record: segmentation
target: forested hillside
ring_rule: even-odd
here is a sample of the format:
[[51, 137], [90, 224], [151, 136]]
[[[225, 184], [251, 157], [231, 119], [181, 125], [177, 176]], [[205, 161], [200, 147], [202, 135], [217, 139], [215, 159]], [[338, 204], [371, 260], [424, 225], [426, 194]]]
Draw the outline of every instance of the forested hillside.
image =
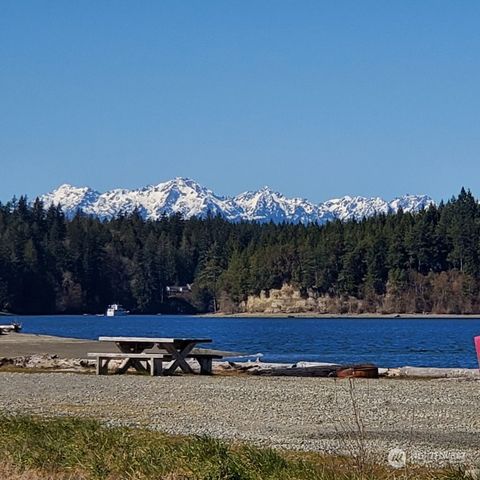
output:
[[67, 220], [59, 207], [44, 208], [39, 200], [30, 205], [24, 197], [0, 206], [0, 309], [18, 313], [58, 313], [103, 312], [108, 303], [118, 302], [135, 312], [152, 313], [172, 311], [189, 306], [166, 296], [166, 286], [192, 284], [193, 290], [187, 301], [197, 311], [238, 310], [246, 296], [278, 288], [287, 283], [303, 292], [341, 301], [331, 303], [344, 312], [345, 305], [356, 305], [362, 311], [401, 313], [406, 312], [462, 313], [480, 312], [480, 207], [470, 192], [462, 191], [459, 196], [416, 214], [402, 212], [344, 223], [337, 221], [321, 226], [314, 225], [231, 223], [217, 217], [185, 220], [177, 216], [146, 222], [137, 213], [105, 222], [79, 214]]

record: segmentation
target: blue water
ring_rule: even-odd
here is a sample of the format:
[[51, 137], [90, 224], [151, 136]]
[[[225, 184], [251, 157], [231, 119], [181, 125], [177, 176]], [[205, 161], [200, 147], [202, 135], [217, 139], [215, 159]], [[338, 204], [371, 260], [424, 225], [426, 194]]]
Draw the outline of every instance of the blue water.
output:
[[221, 349], [255, 355], [262, 354], [262, 361], [275, 362], [316, 361], [340, 363], [372, 362], [380, 366], [389, 367], [409, 365], [415, 366], [457, 367], [472, 368], [478, 367], [472, 338], [480, 333], [480, 319], [352, 319], [340, 318], [336, 319], [240, 318], [214, 318], [183, 316], [131, 316], [125, 317], [61, 316], [15, 317], [23, 326], [24, 332], [90, 339], [95, 339], [102, 335], [182, 337], [205, 337], [214, 339], [213, 347]]

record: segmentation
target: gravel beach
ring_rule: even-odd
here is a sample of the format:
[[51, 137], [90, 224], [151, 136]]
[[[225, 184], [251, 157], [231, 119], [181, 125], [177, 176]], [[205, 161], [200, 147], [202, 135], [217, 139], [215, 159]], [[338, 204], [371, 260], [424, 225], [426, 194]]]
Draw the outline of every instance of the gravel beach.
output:
[[56, 373], [23, 374], [2, 372], [0, 376], [0, 407], [1, 411], [47, 415], [71, 415], [98, 418], [109, 423], [148, 427], [175, 434], [207, 435], [230, 440], [246, 441], [265, 446], [350, 454], [363, 448], [377, 460], [386, 461], [389, 451], [395, 447], [404, 449], [411, 463], [434, 465], [457, 464], [475, 465], [480, 463], [480, 381], [454, 379], [432, 380], [398, 380], [388, 379], [347, 381], [322, 378], [270, 378], [246, 376], [201, 376], [149, 377], [132, 375], [99, 377], [91, 375]]

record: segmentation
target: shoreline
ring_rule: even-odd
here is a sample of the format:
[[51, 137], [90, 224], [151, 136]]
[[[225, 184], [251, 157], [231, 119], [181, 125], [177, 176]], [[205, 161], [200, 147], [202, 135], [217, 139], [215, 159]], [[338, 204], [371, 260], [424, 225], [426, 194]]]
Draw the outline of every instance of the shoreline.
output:
[[[110, 353], [117, 353], [117, 347], [112, 343], [89, 339], [73, 338], [50, 335], [15, 332], [0, 336], [0, 372], [3, 364], [8, 365], [10, 360], [21, 359], [20, 364], [33, 362], [34, 368], [57, 367], [58, 362], [64, 367], [71, 364], [81, 366], [79, 362], [88, 359], [88, 352], [101, 350]], [[298, 367], [295, 373], [291, 372], [293, 376], [301, 376], [307, 373], [310, 368], [314, 368], [320, 365], [342, 365], [329, 362], [308, 361], [276, 362], [255, 362], [250, 359], [256, 355], [250, 355], [246, 352], [238, 352], [204, 348], [200, 350], [212, 352], [221, 355], [225, 358], [216, 363], [223, 371], [228, 363], [232, 369], [238, 373], [245, 370], [241, 365], [249, 365], [250, 373], [258, 369], [262, 370]], [[430, 377], [441, 378], [454, 377], [473, 378], [480, 377], [480, 370], [475, 367], [463, 367], [403, 365], [389, 366], [377, 364], [379, 371], [384, 375], [392, 377], [399, 376], [403, 378], [410, 377]], [[237, 359], [244, 356], [244, 361]]]
[[[382, 314], [378, 313], [346, 314], [323, 313], [311, 312], [283, 313], [267, 313], [263, 312], [247, 313], [228, 313], [218, 312], [216, 313], [180, 314], [131, 314], [126, 317], [178, 317], [201, 318], [261, 318], [282, 319], [286, 318], [291, 319], [383, 319], [387, 320], [396, 319], [412, 320], [421, 319], [465, 319], [480, 320], [480, 313], [468, 314], [450, 314], [416, 313], [408, 314], [404, 313]], [[90, 317], [105, 318], [105, 315], [95, 314], [62, 314], [58, 313], [50, 314], [19, 314], [0, 312], [0, 316], [13, 318], [22, 317], [28, 318], [33, 317]]]
[[412, 320], [421, 319], [476, 319], [480, 320], [480, 313], [472, 314], [383, 314], [375, 313], [353, 314], [341, 314], [319, 313], [310, 312], [300, 313], [266, 313], [262, 312], [254, 313], [219, 313], [214, 313], [191, 315], [195, 317], [208, 318], [265, 318], [312, 319], [383, 319], [387, 320], [396, 319]]

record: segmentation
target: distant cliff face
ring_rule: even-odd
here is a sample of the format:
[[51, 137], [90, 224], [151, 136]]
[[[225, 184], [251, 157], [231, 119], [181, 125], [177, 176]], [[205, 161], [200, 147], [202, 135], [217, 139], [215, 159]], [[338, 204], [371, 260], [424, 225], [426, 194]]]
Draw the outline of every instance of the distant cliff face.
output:
[[321, 296], [310, 290], [303, 295], [300, 291], [291, 285], [286, 284], [280, 289], [271, 290], [267, 292], [262, 291], [259, 296], [249, 295], [246, 301], [242, 302], [239, 306], [240, 311], [246, 313], [283, 314], [293, 314], [310, 313], [327, 314], [350, 313], [363, 313], [363, 309], [362, 302], [357, 299], [343, 300], [339, 298], [332, 298], [328, 296]]
[[422, 275], [415, 272], [411, 272], [406, 286], [400, 290], [393, 285], [387, 284], [386, 294], [380, 295], [365, 292], [362, 298], [322, 295], [313, 290], [302, 293], [292, 285], [286, 284], [280, 289], [273, 289], [268, 292], [263, 291], [258, 295], [252, 295], [235, 307], [236, 312], [255, 314], [300, 314], [304, 313], [337, 315], [342, 314], [358, 315], [363, 314], [439, 314], [443, 315], [470, 314], [478, 314], [480, 307], [478, 297], [472, 298], [468, 293], [468, 287], [471, 283], [471, 277], [455, 271], [436, 274]]
[[354, 219], [358, 220], [377, 214], [395, 213], [401, 208], [406, 212], [417, 212], [434, 202], [427, 195], [405, 195], [389, 202], [377, 197], [370, 198], [347, 196], [318, 204], [313, 203], [301, 198], [289, 198], [266, 187], [256, 191], [243, 193], [234, 197], [223, 197], [187, 178], [177, 178], [166, 182], [136, 190], [116, 189], [103, 193], [98, 192], [86, 187], [76, 187], [66, 184], [41, 197], [46, 206], [60, 204], [67, 216], [72, 216], [78, 211], [104, 219], [112, 218], [137, 211], [143, 218], [155, 220], [165, 215], [179, 214], [186, 218], [193, 217], [204, 217], [208, 214], [219, 215], [232, 222], [243, 221], [305, 223], [316, 222], [320, 224], [337, 219], [344, 221]]

